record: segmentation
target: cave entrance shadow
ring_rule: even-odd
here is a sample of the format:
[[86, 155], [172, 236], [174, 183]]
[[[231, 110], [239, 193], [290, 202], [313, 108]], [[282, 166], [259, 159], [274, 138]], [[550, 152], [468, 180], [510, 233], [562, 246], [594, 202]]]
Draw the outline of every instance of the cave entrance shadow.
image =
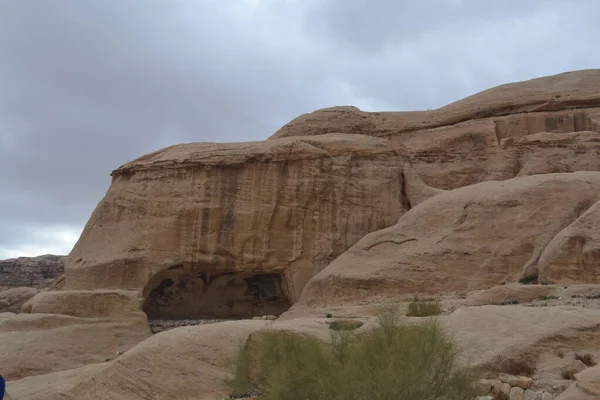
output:
[[265, 315], [279, 315], [289, 309], [291, 305], [288, 297], [285, 293], [281, 274], [276, 272], [260, 274], [238, 272], [212, 273], [187, 269], [182, 264], [162, 271], [153, 276], [143, 290], [144, 301], [143, 310], [147, 315], [149, 320], [191, 320], [214, 319], [242, 319]]

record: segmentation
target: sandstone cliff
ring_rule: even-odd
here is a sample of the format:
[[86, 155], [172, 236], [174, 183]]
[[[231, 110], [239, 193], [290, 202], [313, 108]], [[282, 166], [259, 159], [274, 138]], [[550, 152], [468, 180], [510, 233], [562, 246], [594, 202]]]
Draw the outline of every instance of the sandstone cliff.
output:
[[140, 289], [147, 300], [144, 309], [152, 318], [237, 317], [282, 313], [295, 301], [308, 280], [367, 233], [393, 225], [410, 206], [403, 192], [405, 157], [399, 150], [391, 148], [387, 140], [360, 135], [328, 135], [316, 137], [283, 139], [263, 142], [222, 144], [200, 143], [173, 146], [140, 158], [114, 171], [111, 187], [92, 215], [82, 235], [66, 262], [65, 289]]
[[[352, 107], [336, 107], [300, 116], [264, 142], [219, 144], [197, 143], [174, 146], [146, 155], [114, 171], [112, 185], [98, 206], [65, 264], [65, 279], [54, 290], [38, 294], [22, 307], [28, 315], [0, 315], [0, 372], [8, 376], [18, 397], [30, 400], [100, 398], [196, 397], [214, 399], [225, 394], [216, 382], [227, 374], [219, 359], [233, 352], [234, 342], [263, 327], [307, 333], [326, 339], [329, 335], [326, 315], [364, 320], [366, 329], [380, 304], [395, 300], [404, 311], [412, 294], [430, 293], [442, 299], [442, 323], [456, 335], [469, 363], [492, 371], [500, 365], [495, 358], [530, 359], [536, 368], [536, 385], [557, 393], [565, 388], [558, 371], [568, 362], [556, 353], [558, 347], [572, 355], [585, 350], [600, 358], [599, 311], [600, 196], [600, 70], [574, 72], [497, 87], [431, 112], [367, 113]], [[214, 316], [232, 318], [281, 313], [296, 304], [277, 321], [237, 321], [172, 330], [151, 336], [146, 317], [163, 319]], [[594, 383], [599, 382], [597, 368], [580, 376]], [[152, 376], [163, 376], [170, 384], [158, 387]], [[518, 281], [549, 285], [517, 285]]]
[[508, 282], [523, 281], [600, 283], [600, 275], [597, 270], [600, 240], [592, 233], [586, 234], [586, 230], [599, 226], [598, 210], [600, 198], [600, 172], [576, 172], [559, 174], [546, 174], [515, 178], [505, 181], [490, 181], [446, 192], [423, 202], [402, 216], [396, 225], [368, 235], [317, 275], [308, 284], [301, 299], [301, 303], [338, 303], [382, 299], [404, 294], [419, 293], [437, 294], [478, 289]]
[[271, 139], [296, 136], [319, 135], [330, 132], [357, 133], [387, 138], [396, 146], [406, 149], [415, 168], [425, 183], [438, 188], [452, 189], [488, 180], [503, 180], [518, 176], [556, 172], [570, 172], [580, 170], [600, 170], [598, 131], [600, 133], [600, 69], [572, 72], [499, 86], [474, 95], [436, 110], [415, 112], [364, 112], [354, 107], [335, 107], [316, 111], [299, 117], [282, 127]]

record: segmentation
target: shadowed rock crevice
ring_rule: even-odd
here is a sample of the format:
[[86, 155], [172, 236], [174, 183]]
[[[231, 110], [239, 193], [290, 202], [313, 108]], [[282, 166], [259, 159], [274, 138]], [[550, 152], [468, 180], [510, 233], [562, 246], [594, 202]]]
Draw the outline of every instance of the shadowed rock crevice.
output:
[[210, 273], [186, 269], [181, 266], [158, 273], [152, 278], [144, 291], [144, 301], [143, 310], [150, 320], [181, 320], [218, 319], [237, 319], [265, 315], [279, 315], [287, 310], [291, 305], [284, 288], [282, 275], [278, 273], [242, 273], [238, 272]]

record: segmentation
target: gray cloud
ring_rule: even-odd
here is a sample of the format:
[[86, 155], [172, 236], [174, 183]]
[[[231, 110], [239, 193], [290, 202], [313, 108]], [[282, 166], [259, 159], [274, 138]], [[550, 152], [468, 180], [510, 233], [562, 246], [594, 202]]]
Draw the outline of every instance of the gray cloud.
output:
[[250, 0], [127, 0], [40, 2], [26, 0], [0, 2], [0, 188], [0, 258], [9, 254], [67, 250], [109, 184], [108, 172], [127, 161], [170, 144], [195, 141], [242, 141], [263, 139], [296, 115], [331, 105], [353, 104], [365, 109], [419, 109], [436, 107], [494, 85], [569, 70], [598, 67], [600, 58], [593, 50], [600, 30], [593, 19], [600, 7], [594, 0], [564, 1], [507, 0], [499, 3], [474, 0], [258, 0], [253, 7]]

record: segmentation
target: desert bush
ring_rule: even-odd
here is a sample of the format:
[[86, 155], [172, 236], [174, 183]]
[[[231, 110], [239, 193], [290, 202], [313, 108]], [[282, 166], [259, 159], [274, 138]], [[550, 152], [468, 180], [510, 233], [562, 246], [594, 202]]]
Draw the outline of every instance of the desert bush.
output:
[[580, 361], [589, 367], [595, 366], [597, 364], [594, 359], [592, 354], [588, 353], [583, 354], [577, 353], [574, 355], [575, 359]]
[[537, 283], [538, 277], [535, 273], [534, 275], [527, 275], [520, 278], [519, 283], [524, 284], [530, 284]]
[[504, 359], [497, 363], [499, 367], [499, 372], [503, 372], [512, 375], [518, 375], [532, 377], [536, 370], [535, 363], [533, 360], [519, 359], [518, 360], [512, 359]]
[[406, 315], [409, 316], [423, 317], [432, 316], [438, 315], [442, 313], [442, 309], [438, 301], [426, 301], [420, 300], [415, 298], [409, 305], [408, 310]]
[[334, 320], [329, 323], [329, 329], [337, 331], [345, 331], [354, 330], [360, 328], [363, 324], [364, 323], [360, 321], [348, 320]]
[[543, 296], [539, 299], [543, 301], [548, 300], [554, 300], [559, 299], [559, 296]]
[[[233, 382], [246, 383], [237, 387], [247, 391], [258, 388], [258, 399], [265, 400], [362, 400], [393, 399], [416, 400], [458, 400], [474, 398], [476, 393], [474, 377], [459, 365], [459, 352], [453, 341], [449, 338], [436, 321], [430, 320], [415, 326], [400, 326], [389, 311], [379, 315], [379, 325], [368, 331], [357, 333], [348, 330], [330, 331], [331, 343], [320, 342], [316, 338], [274, 331], [264, 332], [254, 346], [244, 346], [238, 353], [238, 365], [246, 368], [235, 368]], [[236, 390], [235, 385], [229, 385], [232, 390]]]
[[492, 399], [493, 400], [509, 400], [509, 396], [505, 393], [500, 391], [496, 393], [495, 393]]
[[495, 303], [493, 304], [499, 306], [510, 305], [515, 305], [520, 303], [520, 301], [515, 299], [516, 300], [510, 300], [497, 303]]
[[565, 367], [560, 370], [560, 374], [563, 379], [571, 380], [575, 380], [575, 374], [579, 371], [577, 371], [573, 368], [569, 367]]

